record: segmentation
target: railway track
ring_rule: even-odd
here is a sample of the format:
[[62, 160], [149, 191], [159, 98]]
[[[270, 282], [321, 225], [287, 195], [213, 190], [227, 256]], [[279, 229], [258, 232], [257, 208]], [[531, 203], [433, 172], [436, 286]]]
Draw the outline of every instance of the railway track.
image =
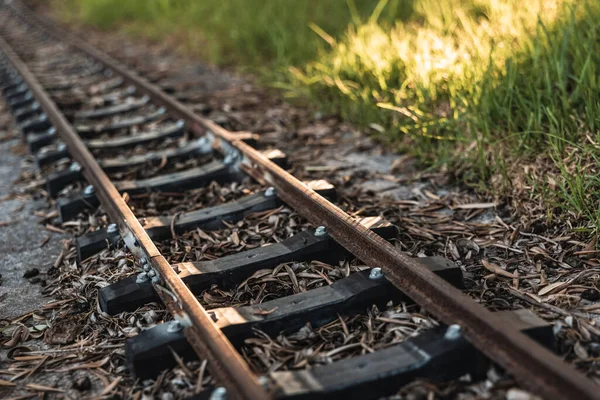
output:
[[[0, 44], [3, 94], [28, 145], [46, 179], [48, 193], [55, 198], [61, 221], [104, 210], [109, 220], [104, 226], [76, 238], [78, 259], [82, 261], [109, 247], [126, 248], [136, 259], [139, 272], [99, 290], [98, 302], [105, 313], [114, 314], [133, 310], [149, 302], [162, 301], [174, 318], [130, 338], [126, 345], [127, 364], [134, 377], [148, 378], [175, 364], [174, 350], [183, 360], [197, 356], [208, 361], [208, 367], [220, 386], [202, 392], [209, 398], [340, 398], [350, 395], [376, 399], [396, 392], [400, 386], [418, 377], [449, 380], [468, 374], [477, 376], [487, 365], [483, 354], [509, 371], [523, 386], [547, 398], [598, 398], [596, 386], [551, 352], [551, 328], [528, 312], [490, 312], [462, 292], [462, 271], [441, 257], [410, 258], [389, 242], [397, 237], [394, 226], [378, 216], [355, 219], [335, 205], [335, 188], [326, 181], [301, 182], [285, 170], [286, 156], [276, 149], [262, 149], [259, 135], [231, 132], [197, 114], [164, 91], [158, 78], [152, 83], [100, 51], [56, 27], [15, 1], [1, 7]], [[341, 316], [365, 313], [373, 304], [382, 307], [391, 302], [398, 304], [416, 302], [444, 324], [414, 337], [367, 354], [313, 368], [271, 373], [260, 377], [255, 375], [238, 350], [259, 331], [267, 335], [298, 332], [306, 323], [321, 327]], [[179, 235], [224, 229], [257, 214], [267, 215], [284, 207], [294, 210], [304, 221], [274, 243], [203, 261], [168, 263], [163, 244]], [[205, 309], [196, 297], [210, 287], [232, 288], [264, 269], [289, 272], [291, 262], [318, 262], [333, 266], [350, 259], [361, 260], [327, 285], [249, 305]], [[229, 201], [197, 208], [189, 194], [214, 182], [243, 182], [248, 188]], [[150, 212], [153, 193], [167, 193], [183, 199], [161, 213]]]

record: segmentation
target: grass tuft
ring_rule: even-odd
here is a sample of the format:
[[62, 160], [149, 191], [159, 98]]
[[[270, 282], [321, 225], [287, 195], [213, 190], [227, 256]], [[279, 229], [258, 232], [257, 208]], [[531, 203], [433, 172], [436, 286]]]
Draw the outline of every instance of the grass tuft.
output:
[[548, 219], [560, 212], [584, 218], [582, 229], [596, 230], [600, 227], [598, 162], [600, 137], [598, 126], [600, 122], [600, 2], [589, 0], [533, 0], [526, 3], [514, 0], [385, 0], [374, 1], [298, 0], [291, 2], [275, 0], [190, 0], [141, 2], [134, 0], [67, 0], [64, 15], [107, 29], [121, 26], [134, 33], [157, 39], [176, 34], [183, 35], [187, 50], [218, 63], [248, 67], [291, 97], [307, 98], [326, 111], [338, 113], [344, 118], [366, 127], [377, 126], [372, 133], [432, 165], [442, 165], [458, 170], [462, 180], [488, 190], [490, 185], [502, 190], [514, 188], [534, 160], [544, 165], [548, 176], [540, 173], [521, 186], [546, 202]]

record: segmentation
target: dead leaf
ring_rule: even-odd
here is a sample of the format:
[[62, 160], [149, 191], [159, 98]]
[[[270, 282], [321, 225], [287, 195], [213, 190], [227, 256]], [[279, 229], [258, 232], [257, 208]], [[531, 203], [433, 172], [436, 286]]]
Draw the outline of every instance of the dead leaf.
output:
[[509, 278], [513, 278], [517, 277], [514, 274], [507, 271], [503, 269], [497, 265], [489, 262], [484, 259], [482, 259], [482, 263], [484, 267], [493, 273], [497, 275], [503, 276]]
[[25, 385], [25, 387], [36, 391], [51, 392], [62, 393], [65, 391], [64, 390], [46, 386], [35, 384], [31, 383], [33, 384], [29, 384]]
[[587, 351], [581, 344], [579, 341], [577, 341], [574, 346], [574, 351], [577, 356], [581, 359], [585, 359], [584, 360], [589, 358], [589, 355]]
[[75, 315], [69, 317], [57, 319], [51, 327], [45, 331], [44, 340], [47, 344], [68, 344], [74, 342], [82, 329], [82, 325], [79, 321], [79, 316]]
[[20, 343], [27, 341], [30, 335], [30, 333], [27, 327], [20, 325], [14, 330], [10, 340], [3, 344], [4, 347], [11, 348], [16, 346]]
[[452, 208], [456, 209], [481, 209], [492, 208], [497, 206], [496, 203], [472, 203], [470, 204], [465, 204], [457, 205]]
[[274, 307], [274, 308], [270, 310], [266, 310], [259, 308], [253, 311], [253, 314], [258, 315], [268, 315], [274, 312], [278, 309], [278, 307]]
[[568, 286], [572, 283], [572, 279], [567, 281], [561, 282], [555, 282], [551, 284], [550, 284], [538, 291], [537, 295], [539, 296], [543, 296], [560, 290]]

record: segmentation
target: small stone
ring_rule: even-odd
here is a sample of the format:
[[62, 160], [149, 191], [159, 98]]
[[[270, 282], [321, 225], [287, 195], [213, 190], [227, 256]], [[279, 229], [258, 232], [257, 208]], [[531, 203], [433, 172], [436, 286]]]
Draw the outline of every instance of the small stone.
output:
[[81, 391], [86, 391], [90, 390], [92, 386], [92, 382], [88, 376], [84, 376], [75, 380], [73, 383], [73, 387], [78, 390]]
[[580, 298], [590, 301], [598, 301], [600, 298], [600, 293], [599, 291], [595, 289], [590, 288], [585, 290], [580, 294]]
[[569, 315], [570, 316], [565, 317], [564, 322], [565, 320], [565, 322], [569, 327], [573, 327], [573, 317]]
[[40, 282], [41, 282], [41, 278], [39, 276], [29, 279], [29, 283], [32, 284], [36, 284]]
[[161, 396], [161, 400], [174, 400], [175, 398], [174, 394], [173, 394], [169, 392], [163, 392]]
[[537, 396], [523, 390], [515, 388], [512, 388], [507, 391], [506, 396], [506, 400], [541, 400], [541, 398]]
[[36, 276], [39, 275], [39, 270], [36, 268], [33, 268], [26, 270], [24, 274], [23, 275], [24, 278], [28, 279]]

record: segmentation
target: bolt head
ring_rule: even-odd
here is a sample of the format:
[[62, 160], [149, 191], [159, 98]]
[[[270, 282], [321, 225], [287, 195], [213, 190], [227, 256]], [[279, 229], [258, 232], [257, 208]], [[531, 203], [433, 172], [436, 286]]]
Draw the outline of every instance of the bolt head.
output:
[[74, 172], [77, 172], [81, 170], [81, 166], [78, 162], [74, 162], [70, 165], [69, 169]]
[[327, 234], [327, 230], [325, 226], [318, 226], [315, 230], [314, 236], [323, 236]]
[[119, 232], [118, 227], [118, 225], [114, 223], [112, 223], [108, 225], [107, 229], [107, 233], [110, 234], [115, 234]]
[[154, 276], [153, 278], [152, 276], [151, 283], [154, 284], [160, 284], [161, 282], [161, 278], [158, 276]]
[[168, 326], [167, 329], [168, 332], [173, 333], [181, 331], [183, 328], [183, 327], [179, 321], [175, 320], [171, 321], [170, 321]]
[[453, 324], [449, 326], [448, 327], [444, 335], [444, 339], [449, 340], [456, 340], [460, 338], [461, 336], [461, 326], [457, 324]]
[[223, 387], [218, 387], [214, 389], [209, 398], [209, 400], [226, 400], [227, 398], [227, 390]]
[[275, 189], [274, 187], [270, 187], [265, 190], [265, 197], [271, 197], [275, 195], [276, 193]]
[[225, 156], [224, 161], [224, 162], [226, 165], [230, 165], [234, 163], [236, 158], [236, 157], [230, 154], [229, 154]]
[[145, 272], [141, 272], [143, 273], [138, 274], [136, 278], [136, 283], [142, 283], [146, 282], [150, 279], [149, 275]]
[[270, 388], [269, 387], [269, 378], [263, 375], [258, 378], [258, 380], [261, 386], [262, 386], [266, 389]]
[[92, 196], [96, 191], [95, 187], [92, 185], [87, 185], [84, 190], [83, 192], [85, 196]]
[[379, 279], [383, 277], [384, 275], [382, 269], [378, 267], [371, 269], [369, 276], [370, 279]]

